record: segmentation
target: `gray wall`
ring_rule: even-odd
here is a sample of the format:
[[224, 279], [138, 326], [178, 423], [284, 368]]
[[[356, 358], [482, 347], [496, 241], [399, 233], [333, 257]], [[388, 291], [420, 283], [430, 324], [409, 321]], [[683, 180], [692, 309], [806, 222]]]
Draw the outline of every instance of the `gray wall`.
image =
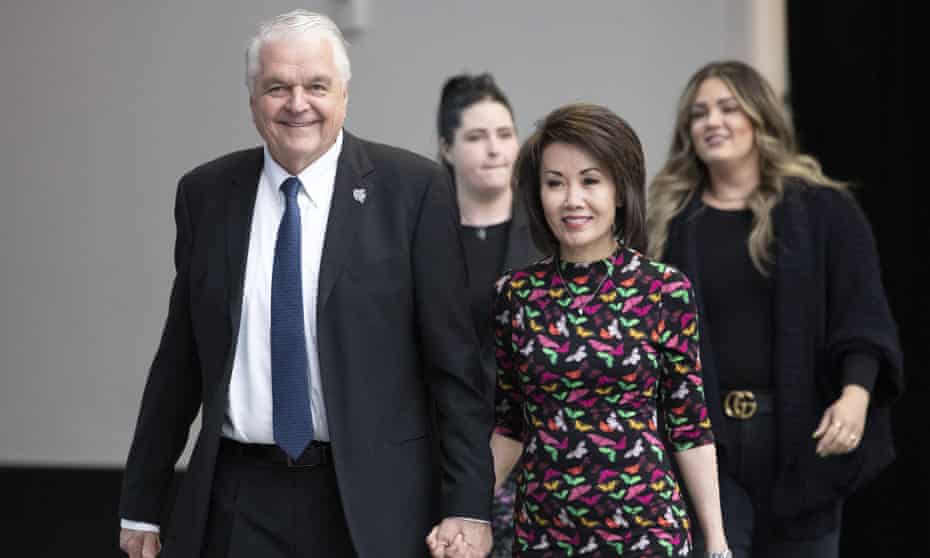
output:
[[[258, 22], [295, 6], [279, 1], [127, 2], [123, 0], [6, 0], [0, 7], [0, 392], [0, 463], [121, 465], [125, 459], [148, 366], [160, 334], [171, 281], [172, 208], [176, 178], [200, 162], [259, 142], [248, 115], [242, 65], [244, 46]], [[606, 104], [631, 122], [644, 142], [650, 176], [656, 171], [667, 148], [676, 97], [690, 73], [710, 59], [749, 56], [748, 7], [742, 0], [574, 2], [571, 11], [564, 0], [474, 1], [365, 0], [370, 26], [350, 36], [353, 71], [347, 128], [361, 136], [406, 147], [429, 156], [434, 152], [433, 122], [439, 87], [446, 76], [464, 70], [493, 72], [512, 99], [522, 137], [532, 129], [532, 123], [561, 103], [583, 100]], [[328, 12], [331, 2], [319, 0], [304, 7]]]

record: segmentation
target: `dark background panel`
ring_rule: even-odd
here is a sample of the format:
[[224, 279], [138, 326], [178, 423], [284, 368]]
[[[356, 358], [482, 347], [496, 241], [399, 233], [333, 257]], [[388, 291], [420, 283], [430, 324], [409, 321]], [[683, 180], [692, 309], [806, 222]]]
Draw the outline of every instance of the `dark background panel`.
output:
[[911, 61], [916, 37], [907, 31], [916, 15], [908, 3], [855, 0], [817, 2], [792, 0], [788, 1], [790, 100], [802, 150], [819, 158], [827, 175], [853, 182], [855, 194], [872, 224], [881, 260], [884, 286], [900, 331], [905, 360], [906, 392], [894, 407], [894, 434], [899, 457], [884, 473], [846, 502], [840, 556], [930, 557], [927, 534], [930, 523], [930, 494], [926, 412], [928, 391], [925, 353], [930, 336], [927, 324], [927, 273], [929, 257], [927, 209], [916, 199], [914, 128], [922, 105], [912, 103], [918, 78]]

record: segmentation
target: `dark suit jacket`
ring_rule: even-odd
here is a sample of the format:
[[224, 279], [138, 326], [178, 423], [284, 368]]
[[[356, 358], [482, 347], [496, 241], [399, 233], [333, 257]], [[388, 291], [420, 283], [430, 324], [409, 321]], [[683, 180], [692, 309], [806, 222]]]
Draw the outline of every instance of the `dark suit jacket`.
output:
[[[444, 172], [431, 161], [399, 149], [363, 141], [345, 132], [321, 263], [317, 314], [320, 366], [338, 483], [353, 541], [360, 557], [409, 557], [425, 554], [424, 538], [435, 519], [452, 515], [488, 519], [493, 475], [488, 441], [493, 423], [493, 395], [483, 388], [477, 342], [463, 294], [465, 277], [451, 188]], [[164, 332], [148, 377], [125, 473], [120, 512], [124, 519], [159, 523], [176, 461], [184, 447], [192, 420], [202, 405], [202, 426], [166, 530], [165, 557], [197, 556], [200, 552], [238, 330], [251, 217], [264, 156], [260, 148], [229, 154], [191, 171], [179, 181], [176, 205], [175, 278]], [[355, 201], [353, 190], [366, 189], [365, 203]], [[435, 426], [431, 426], [429, 411], [433, 405], [439, 411]], [[430, 454], [433, 447], [441, 448], [437, 461]]]

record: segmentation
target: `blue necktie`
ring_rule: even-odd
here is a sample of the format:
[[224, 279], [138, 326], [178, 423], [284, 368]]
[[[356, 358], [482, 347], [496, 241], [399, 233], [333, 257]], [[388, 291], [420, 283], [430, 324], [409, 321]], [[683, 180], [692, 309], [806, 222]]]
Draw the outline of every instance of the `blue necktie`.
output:
[[302, 183], [295, 177], [288, 177], [280, 187], [285, 197], [286, 206], [278, 231], [273, 264], [271, 295], [270, 341], [273, 406], [273, 430], [276, 443], [292, 458], [297, 459], [313, 439], [313, 425], [309, 398], [308, 361], [304, 323], [301, 274], [301, 232], [300, 215], [297, 198]]

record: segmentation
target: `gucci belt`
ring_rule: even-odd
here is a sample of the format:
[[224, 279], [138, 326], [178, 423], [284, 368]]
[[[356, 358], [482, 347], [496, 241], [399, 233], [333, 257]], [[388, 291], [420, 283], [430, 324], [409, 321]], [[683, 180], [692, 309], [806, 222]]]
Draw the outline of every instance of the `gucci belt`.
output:
[[757, 414], [769, 414], [773, 412], [773, 397], [770, 393], [756, 392], [748, 390], [732, 390], [724, 392], [723, 403], [724, 413], [728, 417], [740, 420], [748, 420], [752, 418]]

